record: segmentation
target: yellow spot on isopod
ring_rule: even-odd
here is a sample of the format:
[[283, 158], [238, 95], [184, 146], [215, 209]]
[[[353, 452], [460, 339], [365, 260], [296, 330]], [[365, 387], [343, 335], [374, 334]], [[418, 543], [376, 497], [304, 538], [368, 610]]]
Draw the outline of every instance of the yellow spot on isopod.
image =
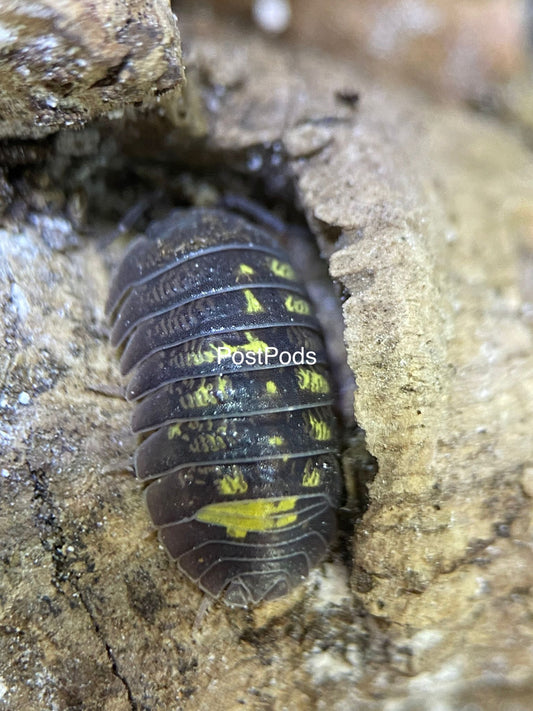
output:
[[326, 378], [322, 375], [311, 369], [303, 368], [304, 367], [298, 369], [297, 373], [298, 387], [302, 390], [308, 390], [314, 393], [319, 393], [324, 394], [330, 392], [329, 384]]
[[[229, 345], [222, 341], [222, 348], [228, 349], [228, 354], [223, 356], [226, 358], [230, 358], [232, 354], [239, 351], [260, 353], [258, 352], [265, 352], [268, 347], [269, 347], [267, 343], [253, 336], [252, 332], [246, 331], [244, 333], [247, 343], [236, 345]], [[220, 349], [214, 346], [216, 352]]]
[[246, 276], [251, 276], [255, 273], [253, 268], [246, 264], [243, 263], [239, 265], [239, 275]]
[[307, 487], [315, 487], [320, 485], [321, 481], [321, 474], [320, 470], [316, 467], [314, 467], [308, 463], [305, 467], [303, 476], [302, 481], [302, 486]]
[[278, 529], [289, 526], [297, 521], [297, 514], [294, 510], [298, 497], [285, 497], [281, 498], [220, 502], [208, 505], [199, 510], [196, 515], [196, 520], [225, 527], [228, 535], [234, 538], [244, 538], [248, 532], [260, 532]]
[[248, 290], [244, 290], [244, 294], [246, 301], [246, 313], [251, 314], [264, 312], [264, 308], [252, 291]]
[[308, 415], [308, 421], [310, 428], [310, 436], [319, 441], [325, 441], [331, 439], [331, 429], [327, 423], [323, 420], [317, 417], [311, 412]]
[[235, 467], [234, 466], [232, 472], [227, 474], [221, 479], [216, 482], [219, 492], [224, 495], [232, 495], [246, 492], [249, 486], [244, 478], [241, 468]]
[[267, 393], [272, 394], [276, 394], [278, 391], [277, 387], [275, 383], [275, 382], [270, 380], [266, 382], [266, 389]]
[[182, 436], [182, 423], [177, 423], [168, 428], [168, 439], [170, 440]]
[[213, 393], [213, 385], [211, 384], [206, 385], [203, 378], [200, 385], [195, 390], [180, 397], [180, 405], [183, 409], [200, 408], [205, 407], [210, 404], [215, 406], [218, 402]]
[[305, 299], [299, 298], [291, 294], [285, 300], [284, 304], [287, 311], [292, 313], [296, 313], [302, 315], [309, 315], [311, 311], [309, 303]]
[[272, 274], [279, 277], [289, 280], [294, 280], [296, 277], [295, 273], [293, 269], [288, 263], [280, 261], [276, 259], [272, 259], [270, 262], [270, 269]]

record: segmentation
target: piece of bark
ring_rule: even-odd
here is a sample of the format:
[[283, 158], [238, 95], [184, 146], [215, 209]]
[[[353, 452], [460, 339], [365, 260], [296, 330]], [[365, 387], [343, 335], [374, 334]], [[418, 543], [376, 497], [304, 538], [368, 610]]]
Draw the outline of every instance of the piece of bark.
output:
[[38, 137], [62, 127], [79, 127], [90, 119], [123, 111], [126, 105], [146, 102], [179, 86], [183, 79], [179, 34], [176, 20], [166, 0], [129, 0], [123, 3], [116, 0], [38, 0], [31, 2], [7, 0], [0, 9], [3, 53], [0, 59], [0, 138], [11, 137], [17, 138]]

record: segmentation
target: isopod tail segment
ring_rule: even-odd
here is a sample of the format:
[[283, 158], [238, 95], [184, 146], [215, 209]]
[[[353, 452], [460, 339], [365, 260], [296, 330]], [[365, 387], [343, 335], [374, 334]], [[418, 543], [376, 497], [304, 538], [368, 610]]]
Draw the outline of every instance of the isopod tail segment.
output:
[[[334, 395], [320, 326], [303, 287], [283, 250], [267, 232], [224, 210], [192, 209], [176, 211], [150, 227], [145, 236], [134, 241], [126, 254], [111, 287], [107, 310], [113, 325], [111, 342], [121, 350], [121, 371], [128, 376], [125, 395], [135, 403], [132, 426], [142, 439], [135, 457], [137, 477], [147, 483], [144, 499], [161, 541], [182, 571], [204, 591], [232, 606], [249, 606], [287, 594], [325, 557], [336, 530], [335, 510], [338, 506], [343, 485], [338, 461], [339, 435], [333, 408]], [[266, 361], [258, 356], [266, 350], [299, 355], [282, 361]]]

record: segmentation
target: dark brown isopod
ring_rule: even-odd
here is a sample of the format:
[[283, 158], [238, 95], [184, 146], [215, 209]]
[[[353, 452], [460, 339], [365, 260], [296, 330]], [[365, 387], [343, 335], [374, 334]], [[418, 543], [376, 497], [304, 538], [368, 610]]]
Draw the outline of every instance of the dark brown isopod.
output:
[[192, 209], [174, 211], [131, 245], [113, 281], [107, 305], [112, 324], [112, 344], [121, 348], [121, 372], [128, 377], [125, 396], [135, 402], [132, 427], [143, 438], [135, 457], [137, 477], [150, 482], [144, 491], [148, 509], [161, 541], [182, 571], [204, 591], [230, 605], [245, 606], [282, 596], [300, 583], [325, 555], [335, 532], [335, 510], [339, 503], [341, 478], [337, 457], [339, 445], [327, 359], [320, 328], [306, 294], [283, 250], [267, 232], [224, 210]]

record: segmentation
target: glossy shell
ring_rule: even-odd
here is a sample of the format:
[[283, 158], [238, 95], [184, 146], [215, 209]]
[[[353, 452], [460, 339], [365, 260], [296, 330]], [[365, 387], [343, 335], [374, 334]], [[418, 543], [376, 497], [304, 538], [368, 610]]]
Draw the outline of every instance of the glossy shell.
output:
[[233, 214], [218, 210], [178, 210], [151, 226], [145, 235], [132, 243], [113, 281], [106, 309], [112, 320], [112, 344], [121, 349], [121, 372], [128, 377], [125, 396], [136, 403], [131, 427], [143, 438], [134, 458], [138, 479], [150, 481], [145, 490], [146, 504], [161, 541], [182, 571], [204, 591], [230, 605], [245, 606], [284, 595], [301, 582], [326, 553], [335, 532], [335, 509], [339, 502], [341, 479], [337, 457], [339, 445], [327, 359], [318, 323], [304, 289], [284, 253], [270, 235]]

